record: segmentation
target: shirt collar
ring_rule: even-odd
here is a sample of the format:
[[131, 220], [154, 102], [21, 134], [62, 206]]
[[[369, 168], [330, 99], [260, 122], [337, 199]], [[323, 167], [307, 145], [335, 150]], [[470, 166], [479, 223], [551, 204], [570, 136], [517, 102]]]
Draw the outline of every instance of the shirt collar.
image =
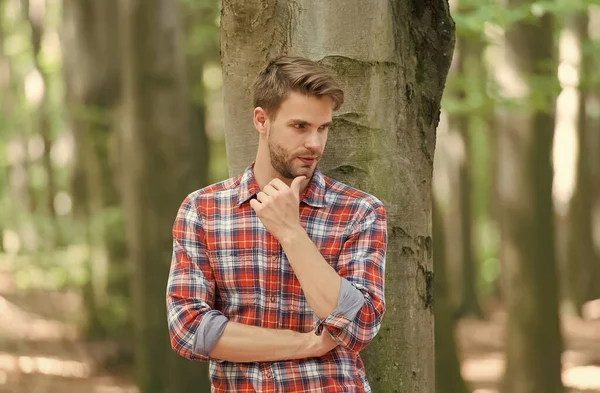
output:
[[[325, 200], [326, 187], [324, 177], [319, 168], [316, 168], [308, 188], [300, 195], [300, 200], [309, 205], [315, 207], [323, 207], [326, 205]], [[239, 186], [238, 206], [249, 200], [259, 192], [260, 188], [255, 179], [253, 171], [254, 167], [254, 161], [252, 164], [246, 168], [240, 179]]]

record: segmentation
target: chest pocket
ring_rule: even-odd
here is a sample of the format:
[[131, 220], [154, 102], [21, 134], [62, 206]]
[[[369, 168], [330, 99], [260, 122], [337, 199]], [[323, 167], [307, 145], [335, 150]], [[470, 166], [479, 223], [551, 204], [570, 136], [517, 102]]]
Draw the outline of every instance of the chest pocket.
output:
[[222, 312], [232, 320], [238, 322], [247, 323], [258, 317], [260, 310], [260, 289], [264, 274], [264, 259], [253, 249], [237, 248], [235, 249], [217, 249], [208, 251], [208, 255], [215, 279], [217, 293], [222, 300]]

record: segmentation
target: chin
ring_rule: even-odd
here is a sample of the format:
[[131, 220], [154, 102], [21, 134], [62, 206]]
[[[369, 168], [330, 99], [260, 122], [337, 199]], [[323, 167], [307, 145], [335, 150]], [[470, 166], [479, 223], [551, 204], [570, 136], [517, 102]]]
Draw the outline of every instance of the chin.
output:
[[295, 172], [296, 177], [299, 176], [306, 176], [309, 178], [312, 176], [315, 170], [316, 166], [314, 167], [310, 166], [312, 167], [301, 167], [296, 171]]

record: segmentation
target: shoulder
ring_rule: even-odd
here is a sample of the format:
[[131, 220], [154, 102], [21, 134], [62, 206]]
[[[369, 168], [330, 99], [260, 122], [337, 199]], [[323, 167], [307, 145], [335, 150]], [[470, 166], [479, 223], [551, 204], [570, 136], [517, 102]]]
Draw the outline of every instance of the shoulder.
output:
[[382, 201], [375, 196], [364, 191], [324, 175], [326, 190], [326, 199], [329, 206], [342, 208], [346, 210], [356, 219], [360, 219], [372, 214], [385, 216], [386, 209]]
[[211, 207], [215, 207], [220, 204], [233, 203], [237, 200], [240, 185], [241, 175], [236, 176], [204, 187], [188, 194], [181, 205], [186, 205], [190, 208], [194, 208], [198, 212]]

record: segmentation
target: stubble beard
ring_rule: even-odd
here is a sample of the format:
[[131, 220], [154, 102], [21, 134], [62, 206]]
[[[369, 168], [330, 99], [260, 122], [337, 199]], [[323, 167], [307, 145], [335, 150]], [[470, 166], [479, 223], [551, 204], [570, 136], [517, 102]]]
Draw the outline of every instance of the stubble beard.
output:
[[311, 167], [309, 174], [303, 173], [293, 167], [293, 161], [296, 157], [292, 156], [292, 154], [283, 147], [272, 140], [271, 136], [269, 134], [268, 141], [268, 145], [269, 149], [271, 166], [283, 177], [291, 180], [300, 175], [305, 175], [309, 178], [311, 178], [314, 172]]

